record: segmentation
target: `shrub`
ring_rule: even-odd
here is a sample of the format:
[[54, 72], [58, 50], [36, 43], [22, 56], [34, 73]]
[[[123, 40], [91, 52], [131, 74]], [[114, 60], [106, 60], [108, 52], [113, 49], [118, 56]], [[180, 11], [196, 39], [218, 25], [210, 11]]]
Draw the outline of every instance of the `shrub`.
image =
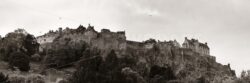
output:
[[[151, 67], [149, 77], [152, 79], [150, 80], [157, 81], [157, 83], [161, 83], [165, 81], [173, 80], [177, 79], [176, 78], [173, 71], [170, 67], [164, 68], [166, 67], [162, 67], [155, 65]], [[153, 81], [152, 83], [154, 83]]]
[[[132, 77], [130, 74], [126, 75], [126, 73], [122, 73], [123, 66], [119, 64], [123, 64], [127, 65], [127, 62], [121, 62], [119, 61], [130, 60], [129, 58], [123, 59], [118, 58], [114, 50], [113, 50], [109, 53], [105, 59], [105, 62], [103, 59], [100, 55], [95, 55], [94, 54], [98, 54], [95, 50], [93, 51], [89, 50], [87, 54], [93, 54], [93, 55], [86, 55], [88, 56], [92, 56], [92, 59], [91, 57], [82, 59], [79, 65], [80, 66], [77, 71], [73, 74], [73, 76], [70, 80], [69, 79], [70, 83], [139, 83], [137, 79], [136, 77], [140, 74], [136, 74], [138, 73], [132, 75]], [[141, 82], [140, 83], [144, 83], [142, 82]]]
[[29, 56], [21, 52], [13, 52], [15, 53], [11, 53], [9, 59], [8, 63], [9, 63], [10, 66], [13, 70], [16, 66], [20, 71], [29, 71], [30, 69], [30, 64], [29, 66], [30, 61]]
[[41, 56], [39, 54], [35, 54], [31, 56], [31, 61], [35, 61], [36, 62], [41, 61]]
[[1, 71], [0, 76], [0, 83], [11, 83], [9, 81], [9, 77], [7, 76], [5, 76]]
[[76, 55], [77, 51], [77, 50], [73, 48], [67, 47], [64, 48], [52, 51], [52, 53], [48, 54], [45, 59], [47, 67], [51, 68], [55, 68], [59, 69], [57, 68], [62, 68], [70, 65], [71, 63], [76, 61], [79, 60], [80, 57], [77, 53]]
[[25, 83], [25, 77], [10, 77], [10, 83]]
[[45, 83], [45, 79], [44, 76], [33, 74], [35, 75], [30, 75], [25, 77], [27, 78], [25, 79], [27, 83]]
[[209, 83], [204, 76], [201, 76], [201, 77], [197, 79], [197, 83]]
[[74, 43], [72, 46], [71, 43], [62, 44], [58, 44], [56, 43], [52, 45], [56, 48], [50, 49], [49, 49], [47, 53], [48, 53], [45, 57], [45, 65], [49, 68], [54, 68], [58, 69], [63, 68], [70, 66], [72, 66], [74, 62], [78, 61], [83, 55], [88, 46], [87, 45], [84, 41], [83, 43]]
[[87, 60], [80, 62], [81, 67], [74, 73], [72, 78], [70, 79], [70, 83], [98, 83], [102, 82], [102, 78], [103, 80], [101, 73], [97, 71], [99, 71], [99, 67], [102, 62], [102, 57], [99, 56], [92, 59], [88, 60]]
[[118, 66], [118, 59], [116, 54], [114, 50], [111, 50], [111, 51], [107, 56], [105, 60], [105, 64], [106, 68], [104, 68], [110, 70], [111, 69], [115, 69], [113, 68]]

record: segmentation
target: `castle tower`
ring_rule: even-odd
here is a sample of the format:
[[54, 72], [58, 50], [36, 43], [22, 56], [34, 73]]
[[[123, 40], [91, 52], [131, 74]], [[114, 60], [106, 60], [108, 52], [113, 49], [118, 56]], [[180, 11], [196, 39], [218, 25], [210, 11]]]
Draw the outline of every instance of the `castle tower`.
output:
[[126, 35], [125, 31], [118, 31], [117, 33], [119, 38], [123, 40], [126, 40]]

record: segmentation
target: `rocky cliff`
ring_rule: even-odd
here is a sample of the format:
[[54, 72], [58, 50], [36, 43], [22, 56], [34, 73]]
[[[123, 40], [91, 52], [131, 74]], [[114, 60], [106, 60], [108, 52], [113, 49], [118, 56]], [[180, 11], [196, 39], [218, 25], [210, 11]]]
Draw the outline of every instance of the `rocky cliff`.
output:
[[[150, 83], [160, 83], [158, 80], [165, 79], [163, 83], [169, 82], [180, 83], [228, 83], [233, 82], [236, 78], [234, 70], [230, 69], [230, 64], [226, 65], [221, 64], [216, 62], [216, 58], [210, 55], [208, 56], [204, 56], [201, 54], [192, 50], [193, 49], [184, 48], [177, 46], [172, 41], [164, 42], [160, 41], [156, 41], [153, 39], [141, 42], [126, 40], [125, 32], [121, 31], [122, 32], [112, 32], [108, 29], [104, 29], [100, 32], [95, 31], [93, 26], [88, 26], [87, 28], [80, 26], [76, 29], [69, 29], [69, 28], [46, 34], [37, 38], [41, 45], [40, 52], [47, 51], [53, 49], [57, 49], [66, 48], [62, 46], [68, 46], [71, 48], [81, 48], [82, 44], [87, 44], [91, 50], [92, 48], [99, 49], [93, 51], [98, 51], [100, 56], [106, 61], [106, 59], [110, 52], [113, 50], [117, 58], [129, 57], [134, 59], [133, 65], [121, 67], [119, 71], [128, 74], [133, 74], [143, 83], [147, 82]], [[74, 59], [73, 61], [69, 61], [69, 63], [83, 59], [82, 56], [78, 56], [79, 59]], [[81, 49], [82, 51], [87, 49]]]

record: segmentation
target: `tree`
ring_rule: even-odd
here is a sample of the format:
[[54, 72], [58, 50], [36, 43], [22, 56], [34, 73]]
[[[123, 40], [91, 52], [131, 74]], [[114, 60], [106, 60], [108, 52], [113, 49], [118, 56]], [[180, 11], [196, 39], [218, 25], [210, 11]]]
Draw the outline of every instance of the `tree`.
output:
[[107, 56], [105, 61], [107, 69], [112, 69], [118, 65], [118, 59], [116, 54], [114, 50], [111, 50], [111, 51]]
[[72, 79], [70, 79], [70, 83], [136, 83], [134, 82], [129, 82], [126, 79], [125, 75], [122, 74], [121, 71], [122, 68], [119, 68], [119, 60], [116, 55], [115, 51], [113, 50], [108, 54], [105, 61], [103, 59], [99, 54], [99, 52], [95, 50], [85, 50], [88, 52], [84, 53], [88, 55], [86, 56], [90, 56], [92, 57], [84, 58], [83, 59], [79, 64], [80, 67], [78, 69], [73, 75]]
[[102, 62], [102, 58], [101, 56], [97, 56], [97, 57], [92, 58], [81, 61], [79, 65], [80, 65], [80, 69], [79, 67], [78, 70], [74, 73], [72, 78], [70, 79], [70, 83], [102, 83], [100, 82], [105, 83], [103, 82], [104, 76], [105, 75], [103, 75], [98, 71], [102, 70], [100, 68], [100, 66], [103, 61]]
[[89, 48], [88, 44], [86, 42], [82, 41], [78, 42], [74, 42], [71, 38], [64, 38], [58, 37], [56, 41], [55, 41], [51, 44], [53, 48], [51, 48], [47, 49], [46, 55], [45, 58], [45, 63], [46, 67], [50, 68], [54, 68], [59, 69], [67, 67], [74, 65], [74, 63], [81, 59], [81, 58], [85, 58], [85, 57], [90, 55], [90, 53], [87, 48]]
[[30, 64], [29, 66], [30, 60], [29, 56], [21, 52], [13, 52], [15, 53], [11, 53], [9, 59], [8, 64], [9, 62], [10, 67], [14, 69], [16, 67], [21, 71], [29, 71], [30, 69]]
[[39, 45], [36, 40], [36, 39], [33, 35], [29, 34], [25, 37], [25, 38], [23, 42], [23, 45], [26, 50], [27, 50], [26, 53], [29, 57], [30, 56], [36, 53], [37, 52], [38, 52]]
[[171, 68], [172, 67], [166, 67], [168, 68], [157, 66], [159, 65], [155, 65], [151, 67], [149, 75], [149, 78], [152, 78], [150, 79], [154, 81], [151, 83], [156, 83], [154, 82], [159, 83], [163, 83], [164, 81], [175, 80], [176, 79], [176, 75], [175, 77], [174, 72]]
[[0, 45], [0, 51], [1, 59], [5, 61], [8, 61], [9, 57], [11, 53], [19, 51], [20, 52], [22, 52], [28, 55], [29, 56], [30, 56], [36, 53], [36, 51], [37, 53], [39, 49], [39, 45], [36, 40], [36, 39], [33, 35], [29, 34], [23, 29], [18, 29], [13, 32], [9, 33], [5, 36], [3, 40], [1, 40]]

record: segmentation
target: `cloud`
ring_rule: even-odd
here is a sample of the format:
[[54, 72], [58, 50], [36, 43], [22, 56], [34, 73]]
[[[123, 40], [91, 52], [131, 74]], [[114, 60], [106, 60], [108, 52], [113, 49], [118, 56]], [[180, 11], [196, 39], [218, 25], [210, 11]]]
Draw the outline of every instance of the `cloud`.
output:
[[137, 13], [140, 15], [144, 15], [153, 16], [160, 16], [160, 15], [159, 11], [155, 10], [148, 9], [144, 8], [146, 9], [137, 9], [136, 12]]

